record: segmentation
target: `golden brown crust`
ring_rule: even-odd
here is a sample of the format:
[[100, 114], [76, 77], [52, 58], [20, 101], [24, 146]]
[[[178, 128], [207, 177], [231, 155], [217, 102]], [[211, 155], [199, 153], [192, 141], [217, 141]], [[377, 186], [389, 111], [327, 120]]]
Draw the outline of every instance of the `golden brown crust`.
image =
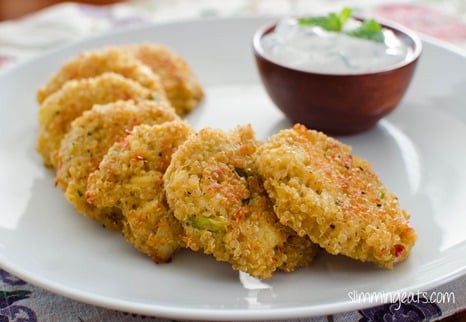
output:
[[[318, 249], [306, 238], [300, 238], [290, 229], [280, 224], [273, 211], [271, 202], [263, 188], [261, 179], [257, 174], [254, 163], [254, 154], [259, 144], [254, 138], [254, 134], [250, 126], [239, 127], [228, 133], [214, 129], [203, 129], [183, 143], [175, 153], [164, 177], [167, 199], [176, 217], [182, 224], [185, 232], [184, 241], [189, 248], [213, 255], [217, 260], [230, 262], [234, 269], [244, 271], [258, 278], [270, 278], [278, 267], [290, 272], [299, 266], [307, 266]], [[291, 244], [287, 242], [295, 237]]]
[[260, 173], [265, 179], [265, 186], [275, 205], [275, 210], [282, 223], [291, 227], [301, 236], [307, 235], [315, 242], [332, 254], [343, 254], [362, 261], [369, 261], [390, 269], [394, 264], [407, 258], [416, 239], [416, 233], [409, 225], [409, 215], [405, 210], [400, 209], [397, 197], [388, 191], [376, 175], [367, 161], [352, 155], [350, 147], [319, 132], [307, 129], [301, 125], [296, 125], [291, 129], [284, 130], [273, 136], [257, 152], [257, 166]]
[[100, 162], [111, 146], [118, 140], [124, 141], [134, 126], [141, 124], [158, 124], [179, 119], [172, 107], [161, 102], [145, 100], [116, 101], [105, 105], [96, 105], [90, 110], [86, 111], [72, 122], [70, 129], [63, 139], [57, 157], [57, 166], [56, 183], [65, 193], [66, 199], [74, 205], [78, 211], [89, 217], [99, 221], [109, 228], [120, 229], [121, 214], [113, 209], [99, 210], [87, 203], [84, 195], [86, 190], [88, 177], [90, 173], [97, 169]]
[[40, 105], [50, 95], [58, 90], [67, 82], [71, 80], [94, 77], [106, 72], [113, 72], [133, 80], [145, 87], [157, 93], [162, 93], [165, 98], [165, 93], [162, 85], [159, 76], [152, 72], [152, 70], [132, 55], [117, 47], [108, 47], [106, 48], [86, 51], [70, 59], [62, 65], [59, 71], [54, 74], [48, 82], [37, 91], [37, 99]]
[[118, 208], [123, 214], [123, 234], [128, 242], [140, 251], [148, 255], [156, 262], [166, 262], [170, 260], [172, 255], [182, 244], [180, 237], [182, 230], [180, 223], [176, 220], [166, 203], [165, 192], [163, 184], [163, 175], [171, 161], [171, 157], [176, 148], [194, 132], [188, 124], [182, 121], [174, 121], [156, 125], [149, 125], [145, 124], [136, 126], [123, 142], [116, 142], [108, 151], [100, 163], [99, 168], [89, 176], [86, 197], [87, 201], [98, 208]]
[[179, 115], [185, 115], [197, 107], [204, 97], [204, 93], [203, 89], [186, 60], [171, 49], [165, 46], [158, 44], [145, 43], [144, 44], [129, 46], [125, 48], [138, 59], [152, 69], [160, 78], [168, 99]]
[[150, 99], [154, 92], [142, 86], [138, 83], [113, 72], [107, 72], [95, 77], [82, 79], [73, 80], [66, 82], [62, 88], [47, 97], [40, 107], [38, 118], [40, 127], [37, 150], [42, 155], [45, 165], [55, 168], [56, 164], [54, 157], [59, 149], [60, 143], [64, 136], [69, 130], [71, 122], [85, 111], [90, 109], [95, 104], [105, 104], [119, 100], [138, 99]]

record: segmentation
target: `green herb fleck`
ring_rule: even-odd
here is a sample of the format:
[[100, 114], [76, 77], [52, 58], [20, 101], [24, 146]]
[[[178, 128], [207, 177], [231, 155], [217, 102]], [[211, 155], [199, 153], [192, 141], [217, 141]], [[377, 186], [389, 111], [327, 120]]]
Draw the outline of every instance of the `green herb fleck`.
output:
[[225, 222], [222, 220], [217, 218], [207, 217], [200, 217], [192, 216], [187, 219], [187, 224], [197, 229], [203, 230], [207, 230], [213, 232], [217, 232], [225, 230]]
[[78, 188], [77, 193], [79, 197], [83, 197], [84, 193], [83, 195], [83, 191], [82, 193]]
[[162, 100], [161, 96], [157, 93], [153, 93], [152, 95], [152, 99], [156, 102], [160, 102]]

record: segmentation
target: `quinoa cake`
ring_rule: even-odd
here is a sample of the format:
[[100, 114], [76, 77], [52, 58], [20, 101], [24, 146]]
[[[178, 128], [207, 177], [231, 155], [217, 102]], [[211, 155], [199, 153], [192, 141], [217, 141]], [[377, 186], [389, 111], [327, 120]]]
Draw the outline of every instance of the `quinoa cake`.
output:
[[264, 178], [266, 190], [273, 201], [275, 211], [281, 223], [292, 228], [301, 236], [307, 236], [331, 254], [342, 254], [361, 261], [368, 261], [390, 270], [394, 264], [407, 258], [416, 240], [415, 230], [409, 226], [409, 215], [404, 209], [400, 209], [398, 198], [386, 188], [374, 172], [369, 162], [351, 154], [350, 147], [322, 133], [308, 129], [302, 125], [298, 124], [291, 129], [283, 130], [271, 137], [257, 151], [256, 165], [259, 172]]
[[61, 141], [70, 128], [71, 122], [85, 111], [90, 109], [95, 104], [105, 104], [119, 100], [138, 99], [149, 99], [156, 93], [142, 86], [133, 80], [112, 72], [107, 72], [95, 77], [73, 80], [66, 82], [62, 88], [47, 97], [41, 105], [39, 111], [38, 117], [40, 128], [39, 132], [37, 150], [41, 155], [46, 166], [55, 168], [54, 156], [59, 148]]
[[165, 186], [168, 204], [184, 229], [183, 242], [193, 250], [211, 254], [219, 261], [230, 262], [234, 270], [240, 270], [259, 278], [270, 278], [276, 269], [292, 271], [301, 266], [305, 266], [310, 263], [318, 248], [305, 237], [300, 237], [291, 229], [281, 224], [274, 212], [272, 204], [263, 187], [262, 180], [255, 167], [255, 152], [260, 144], [254, 137], [254, 132], [250, 126], [240, 126], [227, 133], [217, 129], [206, 128], [189, 137], [172, 156], [172, 160], [164, 176]]
[[89, 176], [86, 194], [86, 198], [89, 203], [100, 209], [113, 208], [119, 209], [122, 214], [122, 232], [127, 241], [140, 251], [151, 257], [156, 262], [166, 262], [170, 260], [173, 253], [182, 245], [181, 238], [182, 226], [175, 218], [166, 201], [163, 179], [163, 175], [171, 161], [171, 156], [178, 147], [182, 143], [194, 132], [188, 124], [182, 121], [174, 121], [155, 125], [144, 124], [134, 127], [130, 134], [122, 141], [118, 141], [111, 147], [103, 158], [98, 168]]
[[88, 176], [98, 168], [100, 162], [111, 146], [118, 140], [123, 142], [134, 126], [141, 124], [159, 124], [170, 121], [179, 120], [178, 116], [172, 107], [159, 101], [147, 100], [128, 100], [114, 102], [103, 105], [94, 105], [91, 110], [86, 111], [72, 122], [70, 129], [63, 139], [57, 157], [57, 164], [56, 183], [65, 193], [66, 199], [75, 206], [78, 211], [90, 218], [97, 220], [109, 228], [116, 229], [121, 229], [121, 212], [110, 209], [98, 209], [87, 202], [85, 196], [87, 185]]
[[40, 87], [37, 93], [37, 100], [41, 105], [48, 96], [57, 91], [68, 81], [75, 79], [94, 77], [106, 72], [113, 72], [133, 80], [152, 91], [165, 97], [165, 93], [158, 74], [153, 73], [151, 69], [129, 53], [118, 47], [107, 47], [105, 48], [85, 51], [65, 62], [57, 72], [51, 76], [50, 80], [44, 85]]
[[204, 97], [204, 92], [192, 69], [184, 58], [168, 47], [159, 44], [146, 43], [124, 47], [144, 64], [151, 68], [153, 72], [157, 74], [160, 78], [168, 99], [179, 115], [182, 116], [188, 113], [198, 106]]

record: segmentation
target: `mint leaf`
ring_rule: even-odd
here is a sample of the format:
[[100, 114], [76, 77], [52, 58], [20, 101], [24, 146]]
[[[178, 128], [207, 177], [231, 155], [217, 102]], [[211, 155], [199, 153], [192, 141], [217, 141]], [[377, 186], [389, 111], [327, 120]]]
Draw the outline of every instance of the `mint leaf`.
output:
[[335, 14], [332, 14], [327, 17], [319, 17], [303, 18], [299, 18], [298, 23], [302, 25], [312, 26], [316, 26], [320, 27], [325, 30], [330, 31], [341, 31], [341, 26], [340, 22], [338, 18]]
[[350, 8], [344, 7], [340, 12], [338, 16], [342, 26], [343, 28], [343, 26], [350, 17], [351, 17], [352, 11]]
[[354, 37], [361, 38], [377, 42], [383, 42], [384, 40], [384, 34], [383, 34], [381, 25], [373, 19], [372, 19], [364, 21], [358, 28], [357, 28], [346, 33], [347, 34]]
[[[326, 31], [337, 32], [343, 32], [343, 26], [351, 16], [352, 12], [350, 8], [345, 7], [338, 13], [329, 13], [328, 16], [308, 17], [303, 17], [298, 19], [298, 24], [303, 25], [320, 27]], [[384, 36], [381, 25], [373, 19], [364, 21], [358, 28], [344, 33], [350, 36], [369, 40], [377, 42], [384, 42]]]
[[299, 18], [298, 23], [302, 25], [312, 26], [316, 26], [320, 27], [325, 30], [330, 31], [334, 31], [338, 32], [342, 30], [344, 24], [351, 15], [351, 8], [344, 8], [338, 14], [330, 12], [328, 16], [308, 17]]

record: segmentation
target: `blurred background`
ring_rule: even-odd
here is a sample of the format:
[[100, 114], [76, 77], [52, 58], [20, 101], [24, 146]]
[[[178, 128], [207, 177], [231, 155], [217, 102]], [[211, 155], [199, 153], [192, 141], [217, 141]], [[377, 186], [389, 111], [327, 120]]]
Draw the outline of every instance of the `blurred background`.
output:
[[[22, 16], [47, 7], [65, 1], [57, 0], [0, 0], [0, 21], [18, 18]], [[77, 1], [70, 1], [73, 2], [96, 5], [106, 5], [116, 3], [122, 1], [114, 0], [81, 0]]]

